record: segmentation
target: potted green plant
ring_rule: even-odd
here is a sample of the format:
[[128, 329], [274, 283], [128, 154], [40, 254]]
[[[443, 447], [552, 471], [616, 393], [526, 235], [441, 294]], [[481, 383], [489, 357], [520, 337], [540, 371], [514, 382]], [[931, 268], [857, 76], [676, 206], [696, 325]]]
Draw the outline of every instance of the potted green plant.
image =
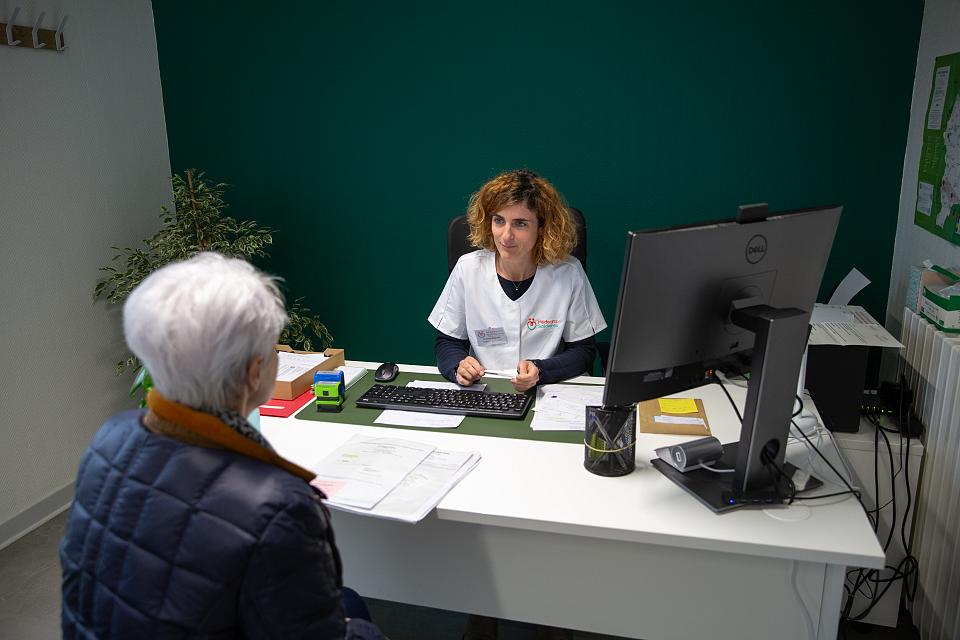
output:
[[[213, 251], [232, 257], [248, 260], [269, 257], [265, 248], [273, 242], [273, 230], [250, 220], [239, 221], [222, 213], [229, 205], [222, 199], [227, 184], [208, 181], [201, 172], [191, 169], [172, 177], [174, 208], [161, 207], [161, 228], [152, 236], [143, 240], [140, 247], [111, 247], [117, 251], [110, 264], [99, 269], [102, 274], [94, 289], [94, 299], [104, 299], [109, 304], [122, 304], [134, 288], [153, 271], [169, 263], [182, 260], [203, 251]], [[280, 342], [309, 351], [324, 349], [332, 344], [332, 337], [326, 326], [303, 303], [301, 298], [295, 298], [288, 306], [287, 312], [290, 320], [280, 337]], [[131, 354], [116, 363], [117, 376], [132, 368], [136, 374], [130, 396], [148, 390], [151, 385], [149, 373], [145, 371], [136, 357]]]

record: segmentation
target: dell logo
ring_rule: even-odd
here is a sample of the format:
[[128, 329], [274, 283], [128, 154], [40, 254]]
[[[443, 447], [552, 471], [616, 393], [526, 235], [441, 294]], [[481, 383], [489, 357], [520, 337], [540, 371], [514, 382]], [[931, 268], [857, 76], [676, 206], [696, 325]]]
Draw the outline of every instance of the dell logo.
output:
[[745, 256], [747, 261], [752, 264], [756, 264], [763, 259], [767, 251], [767, 241], [764, 236], [759, 234], [752, 237], [749, 241], [746, 247]]

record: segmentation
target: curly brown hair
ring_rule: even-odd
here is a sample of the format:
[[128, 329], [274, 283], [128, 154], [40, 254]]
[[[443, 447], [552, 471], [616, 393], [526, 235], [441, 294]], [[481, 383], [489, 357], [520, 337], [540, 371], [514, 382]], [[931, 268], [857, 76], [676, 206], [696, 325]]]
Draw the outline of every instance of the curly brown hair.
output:
[[466, 217], [470, 228], [469, 240], [473, 246], [496, 252], [491, 223], [492, 216], [512, 205], [523, 204], [537, 215], [540, 231], [532, 256], [536, 265], [561, 262], [569, 256], [577, 241], [575, 222], [565, 202], [551, 183], [526, 168], [501, 173], [483, 185], [470, 199]]

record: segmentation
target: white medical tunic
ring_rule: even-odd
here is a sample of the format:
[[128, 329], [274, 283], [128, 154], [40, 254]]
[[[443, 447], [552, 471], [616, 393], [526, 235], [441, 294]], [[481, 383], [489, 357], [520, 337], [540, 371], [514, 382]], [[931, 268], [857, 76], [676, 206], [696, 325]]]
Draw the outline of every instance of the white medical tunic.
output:
[[561, 341], [574, 342], [591, 337], [607, 326], [601, 313], [591, 286], [579, 261], [571, 256], [561, 263], [539, 266], [528, 290], [514, 302], [505, 294], [498, 279], [494, 251], [478, 250], [461, 257], [453, 269], [441, 294], [428, 318], [429, 322], [439, 331], [455, 338], [469, 340], [472, 354], [488, 371], [514, 371], [521, 360], [544, 359], [557, 355]]

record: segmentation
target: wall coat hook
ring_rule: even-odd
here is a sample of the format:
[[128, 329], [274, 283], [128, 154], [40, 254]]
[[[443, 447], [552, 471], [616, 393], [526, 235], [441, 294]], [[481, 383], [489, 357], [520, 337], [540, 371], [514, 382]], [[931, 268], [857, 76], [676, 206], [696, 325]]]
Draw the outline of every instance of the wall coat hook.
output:
[[42, 28], [42, 24], [48, 14], [42, 10], [31, 25], [16, 25], [16, 20], [21, 11], [21, 7], [14, 8], [8, 22], [0, 19], [0, 45], [6, 44], [11, 47], [19, 47], [25, 49], [62, 52], [66, 49], [64, 29], [68, 19], [68, 15], [63, 15], [59, 22], [59, 28]]
[[46, 46], [46, 43], [40, 42], [38, 44], [38, 33], [41, 24], [45, 16], [45, 12], [41, 12], [34, 25], [31, 33], [32, 39], [33, 48], [38, 49]]
[[69, 16], [68, 15], [64, 15], [56, 31], [54, 38], [55, 46], [57, 51], [60, 52], [64, 51], [66, 47], [63, 42], [63, 30]]
[[6, 38], [8, 46], [17, 46], [22, 42], [19, 40], [13, 40], [13, 26], [20, 11], [20, 7], [16, 7], [13, 12], [6, 26]]

